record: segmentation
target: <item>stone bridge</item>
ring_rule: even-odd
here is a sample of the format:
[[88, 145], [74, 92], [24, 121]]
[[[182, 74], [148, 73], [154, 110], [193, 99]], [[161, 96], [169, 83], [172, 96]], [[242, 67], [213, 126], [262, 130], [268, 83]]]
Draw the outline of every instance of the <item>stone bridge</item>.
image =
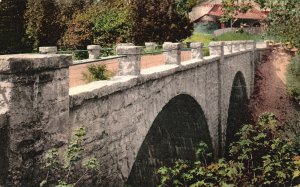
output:
[[71, 56], [34, 54], [22, 55], [8, 55], [0, 56], [0, 165], [0, 186], [37, 186], [40, 181], [40, 159], [44, 152], [50, 148], [63, 146], [69, 139], [75, 128], [85, 127], [87, 131], [87, 139], [85, 143], [85, 158], [96, 157], [100, 162], [100, 175], [101, 183], [97, 186], [122, 186], [126, 183], [131, 186], [155, 186], [158, 180], [155, 173], [156, 169], [163, 165], [168, 165], [177, 159], [184, 159], [195, 160], [195, 146], [201, 141], [207, 142], [216, 158], [226, 152], [227, 145], [234, 139], [233, 135], [245, 120], [247, 115], [246, 107], [247, 101], [253, 90], [255, 65], [261, 58], [267, 47], [257, 48], [253, 41], [238, 41], [234, 42], [213, 42], [209, 45], [211, 55], [203, 58], [203, 45], [199, 43], [192, 43], [192, 60], [180, 63], [180, 44], [164, 43], [166, 65], [140, 70], [141, 47], [131, 46], [117, 46], [117, 53], [124, 56], [120, 59], [119, 70], [119, 75], [107, 81], [100, 81], [77, 87], [69, 88], [69, 67], [72, 63]]

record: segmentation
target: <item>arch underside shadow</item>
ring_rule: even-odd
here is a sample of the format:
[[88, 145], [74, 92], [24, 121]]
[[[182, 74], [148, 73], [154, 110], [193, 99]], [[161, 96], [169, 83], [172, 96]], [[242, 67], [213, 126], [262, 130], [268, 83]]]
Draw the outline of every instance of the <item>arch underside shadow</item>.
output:
[[205, 116], [201, 108], [195, 99], [188, 95], [184, 94], [175, 97], [166, 105], [158, 115], [152, 125], [140, 149], [126, 184], [133, 187], [150, 187], [157, 186], [159, 180], [156, 173], [161, 166], [172, 166], [176, 160], [181, 159], [191, 161], [196, 161], [195, 149], [196, 145], [201, 141], [207, 142], [211, 150], [211, 140]]
[[234, 135], [239, 131], [239, 130], [242, 126], [244, 124], [250, 121], [248, 110], [248, 101], [247, 90], [244, 75], [240, 72], [238, 72], [235, 76], [233, 83], [230, 97], [230, 101], [229, 105], [227, 123], [226, 134], [225, 151], [225, 155], [228, 155], [228, 151], [229, 145], [233, 142], [238, 140], [238, 137]]

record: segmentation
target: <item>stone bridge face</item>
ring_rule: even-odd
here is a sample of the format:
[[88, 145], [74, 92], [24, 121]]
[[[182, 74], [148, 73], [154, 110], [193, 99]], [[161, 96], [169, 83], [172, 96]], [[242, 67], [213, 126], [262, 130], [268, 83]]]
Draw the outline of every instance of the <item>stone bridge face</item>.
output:
[[119, 50], [125, 57], [120, 61], [121, 75], [107, 81], [101, 81], [68, 89], [68, 67], [71, 62], [70, 57], [55, 55], [34, 55], [0, 56], [1, 97], [0, 134], [0, 150], [4, 153], [0, 155], [0, 168], [4, 168], [0, 184], [19, 186], [33, 186], [39, 181], [35, 180], [39, 174], [37, 167], [42, 154], [46, 150], [52, 147], [59, 147], [68, 141], [73, 130], [79, 127], [85, 127], [87, 131], [87, 138], [85, 146], [85, 157], [96, 157], [100, 162], [100, 170], [101, 186], [121, 186], [125, 183], [132, 186], [155, 186], [158, 181], [155, 171], [163, 165], [168, 165], [177, 159], [184, 159], [195, 160], [195, 147], [201, 141], [206, 142], [216, 157], [226, 152], [226, 147], [233, 139], [233, 135], [246, 118], [246, 107], [247, 101], [253, 89], [255, 64], [267, 48], [255, 49], [253, 42], [229, 42], [225, 43], [211, 43], [210, 48], [211, 56], [202, 58], [200, 45], [192, 50], [193, 60], [179, 63], [176, 55], [180, 54], [177, 47], [166, 49], [167, 60], [166, 65], [140, 70], [138, 64], [140, 59], [139, 48], [131, 46], [122, 46]]

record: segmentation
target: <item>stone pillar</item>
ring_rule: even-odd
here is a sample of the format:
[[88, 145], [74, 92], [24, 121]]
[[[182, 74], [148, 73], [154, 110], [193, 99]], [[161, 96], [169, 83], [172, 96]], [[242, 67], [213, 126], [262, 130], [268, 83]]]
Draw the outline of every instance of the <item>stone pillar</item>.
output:
[[146, 48], [144, 48], [148, 51], [154, 51], [156, 49], [157, 45], [156, 43], [152, 42], [146, 42], [145, 45]]
[[88, 45], [87, 48], [89, 55], [89, 59], [99, 59], [100, 57], [100, 53], [101, 47], [98, 45]]
[[119, 71], [118, 75], [121, 76], [133, 75], [137, 76], [140, 75], [141, 67], [141, 59], [142, 47], [138, 46], [117, 46], [116, 51], [117, 55], [123, 55], [126, 57], [120, 58], [119, 59]]
[[48, 47], [39, 47], [39, 53], [44, 54], [56, 54], [58, 50], [56, 46], [50, 46]]
[[210, 55], [212, 56], [216, 55], [218, 56], [222, 56], [224, 53], [224, 42], [211, 42], [209, 43], [209, 47]]
[[182, 44], [178, 43], [165, 42], [163, 45], [164, 54], [165, 58], [165, 64], [175, 64], [180, 65], [181, 63], [181, 45]]
[[232, 44], [232, 51], [233, 53], [241, 51], [240, 50], [240, 41], [233, 41]]
[[224, 54], [231, 54], [232, 52], [232, 42], [230, 41], [226, 42], [224, 42]]
[[254, 46], [253, 43], [255, 43], [254, 40], [248, 40], [246, 43], [246, 50], [252, 50]]
[[240, 51], [245, 51], [246, 49], [246, 41], [240, 41]]
[[203, 50], [204, 44], [200, 42], [194, 42], [190, 44], [191, 52], [191, 59], [203, 59]]
[[62, 55], [30, 54], [22, 54], [18, 55], [6, 55], [0, 56], [0, 86], [1, 90], [0, 99], [1, 110], [6, 110], [8, 115], [8, 122], [7, 126], [9, 134], [7, 141], [7, 158], [8, 162], [7, 169], [7, 175], [4, 186], [39, 186], [40, 179], [40, 162], [42, 155], [47, 149], [61, 146], [67, 142], [67, 137], [69, 130], [69, 66], [72, 62], [71, 56]]

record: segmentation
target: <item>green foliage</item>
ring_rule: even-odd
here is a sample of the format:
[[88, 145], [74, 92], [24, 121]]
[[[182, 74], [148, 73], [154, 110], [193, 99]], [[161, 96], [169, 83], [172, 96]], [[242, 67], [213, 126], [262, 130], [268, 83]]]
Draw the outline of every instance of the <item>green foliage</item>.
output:
[[300, 55], [294, 57], [288, 67], [287, 75], [287, 79], [288, 93], [292, 96], [299, 100], [300, 100]]
[[109, 9], [104, 12], [100, 15], [94, 18], [93, 17], [93, 21], [94, 43], [98, 44], [102, 46], [106, 46], [117, 43], [124, 42], [127, 37], [127, 32], [129, 28], [128, 19], [128, 12], [125, 10], [121, 11], [120, 9], [112, 8], [114, 9]]
[[26, 32], [29, 43], [30, 41], [33, 45], [33, 48], [36, 49], [40, 46], [51, 46], [56, 45], [59, 38], [61, 34], [60, 25], [57, 19], [59, 10], [55, 1], [56, 0], [46, 0], [48, 1], [40, 0], [28, 0], [27, 7], [25, 15], [26, 25]]
[[221, 19], [219, 20], [222, 22], [230, 22], [230, 24], [231, 28], [236, 20], [237, 22], [237, 19], [235, 18], [238, 13], [243, 12], [241, 13], [246, 13], [248, 10], [252, 8], [252, 6], [250, 2], [246, 0], [222, 0], [222, 9], [224, 13]]
[[0, 54], [15, 53], [19, 51], [24, 51], [26, 48], [24, 40], [25, 29], [24, 28], [24, 22], [23, 17], [25, 12], [26, 6], [26, 0], [2, 0], [2, 2], [0, 2]]
[[175, 0], [177, 12], [183, 15], [186, 15], [191, 12], [193, 7], [194, 7], [198, 4], [205, 1], [206, 0]]
[[40, 184], [41, 187], [45, 186], [66, 187], [71, 187], [80, 186], [84, 185], [85, 180], [92, 176], [97, 170], [99, 164], [95, 158], [91, 158], [83, 161], [83, 154], [84, 150], [83, 145], [84, 139], [85, 141], [86, 132], [84, 128], [77, 128], [75, 132], [71, 139], [65, 152], [63, 161], [60, 160], [59, 153], [57, 149], [49, 149], [44, 156], [44, 164], [43, 168], [47, 173], [46, 178]]
[[79, 60], [88, 59], [89, 55], [87, 51], [74, 51], [73, 50], [72, 55], [73, 60]]
[[192, 34], [193, 26], [188, 17], [177, 12], [177, 5], [175, 1], [176, 0], [164, 1], [149, 0], [143, 1], [137, 0], [133, 0], [130, 5], [130, 23], [131, 23], [129, 31], [130, 38], [132, 42], [138, 45], [142, 45], [146, 42], [152, 41], [150, 42], [162, 43], [166, 41], [174, 42], [183, 40]]
[[158, 173], [161, 179], [161, 186], [189, 186], [193, 187], [202, 186], [228, 186], [232, 187], [237, 186], [283, 186], [292, 186], [300, 183], [300, 158], [294, 151], [293, 143], [288, 139], [282, 137], [281, 127], [278, 123], [274, 115], [275, 114], [267, 113], [262, 115], [256, 125], [244, 125], [237, 135], [240, 139], [230, 145], [230, 154], [228, 160], [220, 159], [214, 163], [206, 163], [204, 158], [207, 156], [206, 151], [206, 146], [202, 143], [197, 152], [203, 158], [191, 165], [184, 161], [177, 161], [173, 167], [163, 167], [159, 169]]
[[204, 43], [205, 46], [208, 46], [210, 42], [211, 42], [213, 38], [212, 35], [198, 33], [194, 33], [192, 36], [184, 40], [184, 42], [200, 42]]
[[73, 19], [69, 25], [61, 41], [62, 45], [68, 48], [78, 48], [82, 49], [91, 44], [98, 44], [102, 46], [107, 46], [111, 47], [117, 43], [124, 42], [127, 37], [128, 29], [129, 29], [128, 12], [125, 8], [113, 8], [107, 7], [102, 4], [97, 4], [88, 8], [84, 11], [77, 14]]
[[278, 41], [287, 42], [291, 43], [294, 47], [300, 48], [300, 4], [298, 0], [266, 0], [266, 1], [263, 5], [272, 10], [268, 16], [269, 27], [268, 30], [268, 34], [276, 38]]
[[98, 65], [92, 64], [88, 66], [88, 72], [83, 73], [84, 80], [88, 83], [94, 81], [104, 80], [108, 80], [113, 74], [107, 70], [105, 65]]

